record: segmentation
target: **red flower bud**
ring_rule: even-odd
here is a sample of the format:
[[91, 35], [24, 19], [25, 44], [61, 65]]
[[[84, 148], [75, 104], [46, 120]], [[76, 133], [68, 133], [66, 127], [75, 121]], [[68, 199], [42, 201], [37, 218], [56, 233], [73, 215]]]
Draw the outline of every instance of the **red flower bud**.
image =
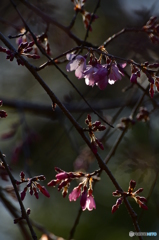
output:
[[136, 185], [136, 181], [132, 180], [131, 180], [129, 184], [129, 187], [132, 191], [134, 189]]
[[59, 180], [52, 180], [46, 185], [54, 187], [61, 181]]
[[91, 117], [88, 113], [87, 117], [89, 122], [91, 122]]
[[50, 196], [49, 192], [47, 190], [44, 186], [42, 186], [39, 184], [37, 184], [38, 189], [39, 189], [42, 194], [49, 198]]

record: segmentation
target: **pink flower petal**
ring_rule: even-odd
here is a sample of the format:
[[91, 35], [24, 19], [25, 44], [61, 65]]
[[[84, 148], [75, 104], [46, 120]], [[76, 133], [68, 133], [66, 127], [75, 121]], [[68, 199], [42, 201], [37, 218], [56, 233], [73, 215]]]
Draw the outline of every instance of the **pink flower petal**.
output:
[[76, 201], [78, 197], [79, 198], [81, 194], [81, 188], [79, 186], [73, 189], [73, 190], [69, 195], [69, 201]]

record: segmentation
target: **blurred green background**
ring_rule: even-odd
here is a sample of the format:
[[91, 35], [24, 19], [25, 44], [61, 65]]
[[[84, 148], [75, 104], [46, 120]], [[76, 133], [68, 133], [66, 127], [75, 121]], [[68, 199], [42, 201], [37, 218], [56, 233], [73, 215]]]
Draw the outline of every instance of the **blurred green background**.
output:
[[[6, 159], [12, 170], [13, 174], [18, 180], [20, 171], [24, 171], [28, 177], [42, 174], [46, 176], [45, 186], [55, 175], [54, 167], [57, 166], [67, 171], [74, 171], [77, 161], [83, 161], [86, 166], [89, 162], [88, 172], [96, 170], [98, 166], [93, 156], [69, 121], [58, 108], [52, 113], [51, 102], [48, 96], [25, 67], [18, 66], [15, 60], [11, 62], [7, 60], [5, 54], [0, 53], [0, 98], [4, 103], [2, 109], [6, 110], [8, 115], [7, 119], [1, 119], [0, 130], [0, 149], [6, 155]], [[159, 233], [159, 182], [157, 175], [159, 170], [158, 157], [159, 153], [158, 146], [159, 136], [158, 109], [151, 114], [149, 123], [138, 123], [127, 132], [111, 161], [108, 166], [123, 189], [127, 190], [130, 180], [134, 179], [137, 183], [137, 188], [144, 187], [142, 195], [149, 198], [147, 205], [148, 211], [142, 211], [134, 201], [130, 199], [131, 204], [139, 219], [139, 223], [142, 232], [150, 231]], [[117, 200], [111, 195], [116, 189], [106, 174], [102, 172], [101, 179], [96, 185], [93, 193], [96, 201], [96, 210], [83, 212], [76, 230], [74, 240], [96, 240], [115, 239], [124, 240], [129, 239], [129, 231], [134, 231], [134, 226], [125, 206], [122, 204], [117, 212], [111, 215], [111, 208]], [[144, 0], [139, 1], [121, 0], [102, 0], [96, 15], [100, 17], [92, 25], [93, 30], [87, 40], [95, 45], [99, 45], [115, 33], [126, 27], [142, 27], [152, 15], [158, 16], [159, 2]], [[78, 213], [80, 205], [79, 200], [70, 203], [67, 197], [63, 199], [61, 193], [55, 188], [47, 188], [51, 196], [48, 200], [40, 193], [39, 201], [27, 194], [24, 203], [26, 208], [31, 208], [31, 218], [56, 235], [67, 239]], [[78, 80], [74, 77], [74, 73], [67, 73], [71, 80], [86, 98], [107, 120], [111, 120], [120, 107], [131, 97], [130, 103], [123, 110], [114, 124], [118, 123], [120, 118], [129, 115], [134, 104], [142, 93], [138, 88], [133, 88], [126, 92], [121, 91], [130, 84], [128, 79], [124, 78], [113, 85], [108, 87], [103, 91], [99, 91], [97, 87], [92, 88], [85, 86], [84, 79]], [[83, 127], [87, 127], [84, 122], [89, 112], [94, 120], [97, 120], [80, 97], [61, 74], [52, 66], [43, 69], [39, 74], [58, 97], [68, 108]], [[125, 58], [132, 58], [137, 62], [151, 61], [158, 61], [159, 46], [152, 44], [145, 34], [127, 33], [108, 44], [107, 52]], [[53, 1], [33, 0], [31, 2], [63, 24], [68, 26], [74, 14], [72, 1], [68, 0]], [[0, 9], [0, 31], [6, 36], [19, 33], [14, 26], [22, 29], [23, 25], [10, 1], [1, 0]], [[49, 28], [48, 35], [53, 58], [77, 45], [62, 31], [51, 24]], [[1, 213], [0, 230], [0, 239], [10, 240], [23, 239], [18, 226], [13, 224], [13, 218], [0, 200]], [[45, 30], [45, 23], [36, 15], [17, 0], [16, 3], [22, 15], [37, 36]], [[80, 13], [72, 30], [74, 34], [83, 40], [86, 32]], [[121, 131], [117, 130], [109, 139], [105, 138], [105, 151], [98, 151], [104, 159]], [[85, 7], [87, 11], [93, 12], [97, 1], [87, 0]], [[42, 56], [39, 60], [28, 60], [33, 64], [39, 66], [48, 60]], [[152, 107], [150, 99], [146, 96], [143, 103], [150, 111]], [[11, 138], [4, 139], [4, 134], [16, 131]], [[19, 209], [19, 204], [6, 194], [9, 200]], [[58, 66], [65, 72], [66, 62]], [[1, 186], [4, 187], [9, 184], [0, 179]], [[39, 240], [43, 233], [35, 229]], [[70, 190], [79, 183], [74, 183], [70, 185]], [[10, 40], [10, 42], [16, 47], [15, 39]], [[144, 77], [139, 81], [145, 86]], [[156, 92], [154, 100], [158, 101], [158, 96]], [[130, 73], [129, 66], [125, 69]], [[44, 109], [38, 112], [37, 108]]]

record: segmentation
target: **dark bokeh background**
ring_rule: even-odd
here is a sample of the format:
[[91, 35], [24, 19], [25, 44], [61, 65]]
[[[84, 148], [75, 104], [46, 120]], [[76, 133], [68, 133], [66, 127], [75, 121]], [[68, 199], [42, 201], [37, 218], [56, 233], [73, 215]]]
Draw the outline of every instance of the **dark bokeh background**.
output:
[[[54, 167], [57, 166], [67, 171], [73, 171], [76, 161], [80, 156], [87, 161], [89, 156], [91, 162], [88, 171], [93, 171], [99, 167], [82, 140], [64, 115], [58, 109], [51, 115], [47, 113], [45, 107], [51, 108], [51, 103], [49, 97], [25, 67], [18, 66], [15, 60], [11, 62], [5, 59], [5, 54], [0, 53], [0, 99], [4, 101], [3, 109], [7, 111], [8, 115], [7, 119], [1, 119], [0, 130], [0, 147], [12, 169], [14, 175], [18, 178], [18, 174], [22, 170], [29, 176], [44, 174], [47, 179], [44, 183], [45, 186], [55, 176]], [[143, 195], [147, 197], [150, 193], [148, 204], [149, 211], [143, 212], [134, 201], [129, 200], [134, 210], [138, 214], [141, 231], [155, 231], [159, 233], [159, 205], [158, 178], [155, 183], [156, 185], [150, 195], [151, 188], [158, 171], [158, 142], [159, 138], [158, 111], [152, 114], [150, 123], [139, 123], [127, 132], [115, 155], [109, 163], [109, 167], [122, 188], [127, 190], [130, 179], [136, 180], [138, 188], [144, 187]], [[111, 207], [117, 200], [111, 195], [115, 188], [104, 172], [94, 190], [94, 193], [97, 209], [91, 212], [83, 212], [76, 230], [74, 238], [78, 240], [94, 239], [92, 240], [115, 239], [125, 240], [129, 238], [128, 233], [134, 229], [131, 219], [123, 203], [115, 214], [111, 215]], [[101, 1], [101, 5], [96, 14], [100, 17], [92, 25], [93, 30], [89, 35], [88, 40], [96, 45], [102, 44], [107, 38], [125, 27], [142, 27], [152, 15], [158, 16], [159, 2], [155, 1], [144, 0], [140, 1], [116, 0], [110, 1]], [[24, 205], [31, 208], [31, 218], [44, 226], [56, 235], [67, 239], [79, 210], [79, 201], [70, 203], [67, 197], [63, 199], [60, 192], [55, 189], [49, 189], [51, 196], [48, 200], [41, 193], [39, 201], [28, 194], [24, 201]], [[134, 103], [143, 92], [135, 88], [123, 93], [123, 88], [129, 85], [129, 80], [124, 78], [113, 86], [109, 86], [103, 91], [99, 91], [96, 87], [90, 88], [85, 85], [83, 79], [78, 80], [74, 77], [74, 73], [67, 73], [71, 80], [93, 106], [96, 106], [109, 121], [117, 111], [119, 106], [131, 96], [132, 104], [124, 108], [116, 122], [122, 117], [129, 116]], [[132, 58], [137, 62], [151, 61], [158, 61], [159, 47], [151, 43], [145, 34], [126, 33], [108, 45], [107, 49], [109, 53], [125, 58]], [[85, 128], [84, 121], [90, 110], [85, 110], [86, 106], [79, 96], [59, 72], [53, 67], [49, 67], [40, 72], [41, 76], [62, 102], [66, 104], [76, 119], [80, 116], [79, 123]], [[66, 26], [70, 23], [73, 16], [73, 5], [70, 0], [50, 1], [35, 1], [31, 2]], [[0, 31], [6, 36], [19, 33], [14, 27], [22, 28], [23, 24], [9, 1], [1, 0], [0, 7]], [[50, 25], [48, 34], [53, 58], [76, 45], [67, 35], [55, 26]], [[0, 239], [10, 240], [17, 239], [22, 239], [18, 227], [13, 224], [13, 218], [0, 202], [1, 211], [0, 232]], [[17, 0], [16, 2], [19, 10], [35, 34], [41, 34], [45, 29], [45, 25], [38, 16], [28, 9]], [[80, 14], [72, 30], [79, 38], [84, 39], [86, 33]], [[40, 115], [35, 111], [27, 111], [22, 106], [24, 102], [45, 106], [43, 111]], [[98, 150], [104, 159], [120, 132], [116, 132], [106, 143], [104, 151]], [[3, 134], [10, 132], [13, 128], [13, 124], [17, 126], [15, 135], [8, 139], [2, 139]], [[91, 0], [86, 2], [86, 10], [92, 12], [97, 2]], [[41, 57], [39, 61], [29, 61], [38, 66], [45, 62], [47, 58]], [[144, 104], [150, 111], [152, 107], [149, 99], [145, 98]], [[22, 150], [17, 156], [18, 147], [24, 142]], [[66, 62], [59, 66], [65, 72]], [[8, 198], [19, 208], [17, 203], [10, 197]], [[146, 86], [143, 76], [140, 83]], [[16, 47], [15, 38], [10, 42]], [[36, 230], [39, 239], [41, 235], [40, 231]], [[10, 107], [14, 102], [17, 107]], [[93, 114], [92, 119], [97, 120]], [[24, 141], [29, 137], [29, 142]], [[0, 180], [3, 187], [4, 182]], [[157, 93], [155, 99], [158, 100]]]

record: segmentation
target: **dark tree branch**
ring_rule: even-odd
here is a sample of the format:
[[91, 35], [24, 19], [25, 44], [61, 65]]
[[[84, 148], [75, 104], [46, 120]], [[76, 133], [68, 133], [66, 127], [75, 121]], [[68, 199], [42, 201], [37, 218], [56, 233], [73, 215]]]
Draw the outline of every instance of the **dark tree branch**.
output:
[[[46, 23], [55, 25], [56, 26], [63, 31], [72, 39], [76, 42], [77, 45], [82, 45], [83, 41], [74, 35], [70, 30], [70, 26], [68, 27], [66, 27], [61, 24], [55, 20], [54, 19], [43, 12], [35, 6], [27, 1], [28, 0], [18, 0], [21, 2], [35, 13], [43, 19]], [[95, 46], [88, 42], [85, 42], [85, 46], [91, 47], [95, 47]]]

